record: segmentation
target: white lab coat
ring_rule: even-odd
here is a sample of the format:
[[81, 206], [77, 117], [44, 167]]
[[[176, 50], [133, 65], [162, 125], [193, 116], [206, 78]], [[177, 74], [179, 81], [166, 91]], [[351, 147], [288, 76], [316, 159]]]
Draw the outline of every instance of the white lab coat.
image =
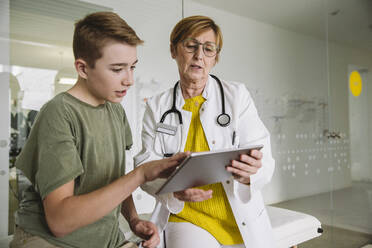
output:
[[[262, 166], [256, 174], [251, 176], [251, 186], [242, 184], [235, 180], [222, 182], [246, 248], [268, 248], [275, 247], [273, 240], [272, 228], [266, 211], [261, 193], [261, 189], [272, 179], [275, 163], [271, 153], [270, 136], [268, 131], [258, 116], [256, 108], [248, 91], [244, 85], [239, 83], [222, 81], [225, 97], [225, 112], [231, 116], [231, 124], [226, 127], [221, 127], [216, 120], [222, 109], [220, 88], [215, 80], [210, 75], [202, 96], [206, 99], [200, 110], [200, 118], [210, 150], [214, 150], [232, 147], [233, 132], [236, 132], [235, 147], [243, 147], [249, 145], [264, 144]], [[177, 126], [182, 133], [182, 143], [179, 135], [173, 136], [154, 132], [164, 112], [171, 108], [173, 99], [173, 88], [151, 98], [147, 102], [143, 120], [142, 141], [142, 151], [134, 157], [136, 166], [148, 161], [162, 158], [161, 153], [176, 153], [178, 147], [183, 152], [185, 145], [192, 113], [182, 109], [185, 102], [180, 87], [177, 87], [176, 100], [176, 108], [182, 113], [183, 123], [183, 129], [179, 128], [179, 121], [176, 114], [168, 114], [164, 123]], [[158, 179], [140, 186], [145, 191], [157, 198], [157, 203], [151, 219], [158, 226], [161, 232], [165, 229], [170, 213], [178, 213], [183, 210], [184, 203], [173, 197], [173, 194], [166, 194], [159, 197], [155, 193], [165, 179]]]

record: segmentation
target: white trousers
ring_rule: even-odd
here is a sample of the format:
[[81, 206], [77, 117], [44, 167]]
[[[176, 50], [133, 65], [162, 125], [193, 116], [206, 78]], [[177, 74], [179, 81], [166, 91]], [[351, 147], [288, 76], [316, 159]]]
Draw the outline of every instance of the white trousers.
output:
[[188, 222], [168, 222], [165, 231], [165, 240], [166, 248], [245, 248], [244, 244], [235, 245], [229, 246], [224, 246], [219, 243], [211, 234], [202, 228]]

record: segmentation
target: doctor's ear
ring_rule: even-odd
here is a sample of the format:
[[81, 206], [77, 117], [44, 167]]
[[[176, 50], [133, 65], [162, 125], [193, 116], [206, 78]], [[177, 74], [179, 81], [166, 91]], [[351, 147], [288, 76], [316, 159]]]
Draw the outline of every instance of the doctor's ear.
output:
[[171, 57], [174, 59], [175, 59], [177, 53], [176, 49], [177, 47], [172, 44], [170, 46]]
[[76, 59], [74, 64], [75, 66], [75, 68], [79, 76], [84, 79], [87, 79], [87, 68], [88, 66], [86, 62], [82, 59]]

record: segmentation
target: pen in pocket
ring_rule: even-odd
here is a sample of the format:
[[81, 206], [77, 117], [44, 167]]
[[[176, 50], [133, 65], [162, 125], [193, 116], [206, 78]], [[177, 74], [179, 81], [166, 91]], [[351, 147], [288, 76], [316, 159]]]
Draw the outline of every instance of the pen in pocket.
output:
[[232, 138], [232, 145], [236, 144], [235, 143], [236, 133], [237, 132], [233, 131]]

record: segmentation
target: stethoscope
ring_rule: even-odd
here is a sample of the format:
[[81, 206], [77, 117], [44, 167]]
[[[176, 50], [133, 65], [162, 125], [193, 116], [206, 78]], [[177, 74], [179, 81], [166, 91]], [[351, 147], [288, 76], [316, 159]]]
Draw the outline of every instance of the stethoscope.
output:
[[[173, 89], [173, 98], [172, 107], [168, 110], [163, 113], [161, 117], [160, 121], [157, 125], [156, 132], [164, 133], [170, 135], [175, 136], [177, 131], [177, 127], [165, 124], [164, 123], [167, 116], [172, 113], [178, 115], [179, 124], [181, 127], [181, 136], [180, 138], [182, 142], [182, 135], [183, 121], [181, 112], [176, 108], [176, 98], [177, 88], [179, 85], [179, 81], [177, 81]], [[221, 114], [218, 115], [216, 119], [217, 123], [222, 127], [227, 127], [231, 121], [231, 117], [225, 111], [225, 103], [224, 92], [222, 84], [218, 77], [214, 75], [209, 75], [215, 79], [219, 86], [221, 95]], [[165, 157], [169, 157], [173, 155], [173, 153], [166, 153], [161, 155]], [[179, 142], [177, 151], [181, 150], [181, 142]], [[164, 135], [163, 140], [162, 144], [164, 144]], [[154, 141], [154, 146], [156, 145]], [[165, 150], [163, 146], [163, 151]], [[154, 150], [155, 151], [155, 146]]]
[[[225, 111], [225, 105], [224, 92], [222, 84], [218, 77], [214, 75], [210, 74], [211, 77], [215, 79], [219, 86], [221, 94], [222, 111], [220, 115], [217, 116], [217, 122], [220, 126], [225, 127], [227, 127], [230, 123], [231, 118], [230, 117]], [[174, 87], [173, 92], [173, 101], [171, 109], [167, 110], [162, 116], [160, 122], [160, 123], [164, 123], [165, 119], [166, 118], [168, 114], [174, 113], [178, 115], [179, 120], [179, 124], [181, 125], [183, 124], [181, 112], [176, 108], [176, 94], [177, 88], [179, 84], [178, 80]]]

